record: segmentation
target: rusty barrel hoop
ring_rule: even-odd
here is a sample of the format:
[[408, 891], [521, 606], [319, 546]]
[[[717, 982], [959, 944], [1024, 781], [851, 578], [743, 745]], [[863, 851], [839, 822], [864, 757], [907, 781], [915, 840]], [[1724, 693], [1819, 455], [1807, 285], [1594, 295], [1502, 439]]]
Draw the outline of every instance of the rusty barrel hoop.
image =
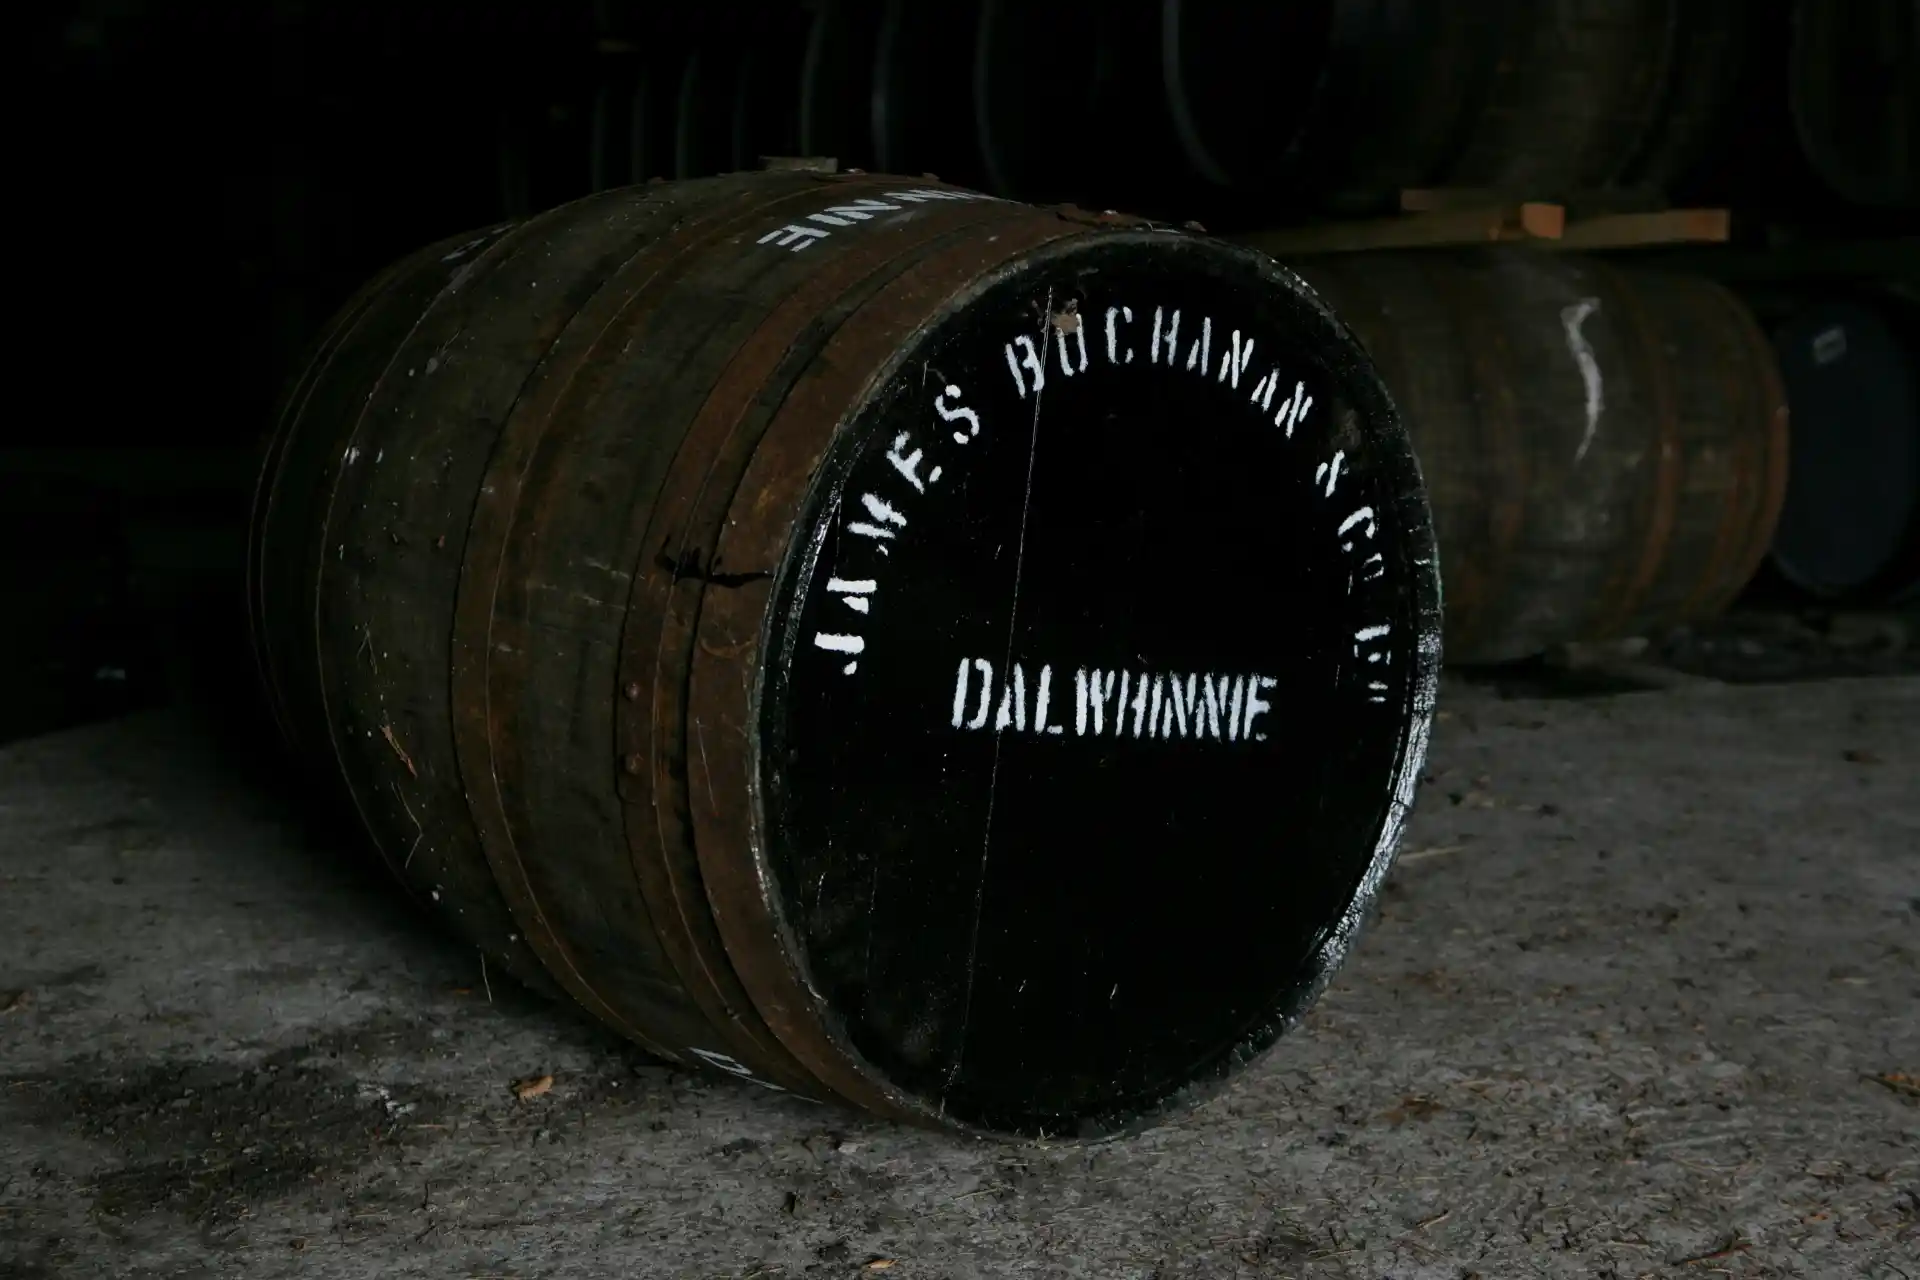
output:
[[1259, 1054], [1308, 1006], [1347, 950], [1390, 859], [1424, 752], [1439, 659], [1437, 567], [1421, 476], [1392, 403], [1357, 342], [1293, 274], [1252, 252], [1129, 219], [1031, 208], [918, 178], [773, 172], [610, 191], [402, 262], [342, 313], [291, 394], [261, 475], [250, 574], [260, 667], [284, 725], [337, 781], [396, 875], [494, 961], [552, 987], [654, 1054], [914, 1122], [990, 1134], [1089, 1136], [1134, 1126], [1196, 1096]]

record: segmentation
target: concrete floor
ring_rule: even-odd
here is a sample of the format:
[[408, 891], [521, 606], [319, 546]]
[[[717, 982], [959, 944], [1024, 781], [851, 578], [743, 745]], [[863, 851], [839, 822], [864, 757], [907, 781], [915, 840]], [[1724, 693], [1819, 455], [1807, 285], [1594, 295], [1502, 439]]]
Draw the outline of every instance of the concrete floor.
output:
[[[1920, 678], [1744, 686], [1712, 684], [1583, 699], [1520, 698], [1452, 681], [1419, 809], [1377, 923], [1304, 1028], [1211, 1104], [1143, 1136], [1099, 1147], [1018, 1147], [956, 1141], [652, 1065], [593, 1028], [483, 975], [474, 954], [429, 932], [328, 835], [314, 834], [247, 762], [255, 752], [165, 712], [0, 748], [0, 1275], [138, 1277], [1169, 1277], [1770, 1276], [1920, 1278]], [[521, 1102], [510, 1083], [548, 1073], [552, 1090]]]

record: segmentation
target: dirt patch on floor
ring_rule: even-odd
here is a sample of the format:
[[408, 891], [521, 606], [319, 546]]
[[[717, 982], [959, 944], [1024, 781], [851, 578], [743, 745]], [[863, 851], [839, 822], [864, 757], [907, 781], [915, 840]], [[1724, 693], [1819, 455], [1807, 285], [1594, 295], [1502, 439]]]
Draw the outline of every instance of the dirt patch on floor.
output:
[[204, 1227], [238, 1218], [257, 1205], [351, 1172], [397, 1145], [421, 1140], [419, 1125], [437, 1123], [449, 1110], [448, 1098], [429, 1090], [371, 1082], [353, 1073], [343, 1056], [411, 1045], [419, 1036], [402, 1025], [376, 1025], [353, 1029], [246, 1064], [200, 1061], [168, 1061], [129, 1066], [98, 1059], [81, 1059], [61, 1073], [15, 1079], [15, 1096], [29, 1101], [39, 1122], [64, 1122], [84, 1137], [111, 1146], [123, 1160], [86, 1178], [97, 1211], [120, 1219], [170, 1212]]

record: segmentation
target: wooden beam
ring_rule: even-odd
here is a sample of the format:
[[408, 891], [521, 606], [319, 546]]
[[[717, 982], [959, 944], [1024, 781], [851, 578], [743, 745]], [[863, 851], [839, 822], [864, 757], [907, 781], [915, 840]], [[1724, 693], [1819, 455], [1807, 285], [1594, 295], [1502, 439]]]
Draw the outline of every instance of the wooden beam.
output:
[[1730, 213], [1727, 209], [1699, 208], [1605, 215], [1571, 220], [1550, 247], [1572, 250], [1635, 248], [1666, 244], [1701, 243], [1725, 243], [1730, 235]]
[[1389, 218], [1315, 224], [1243, 233], [1230, 238], [1272, 254], [1311, 254], [1386, 249], [1452, 246], [1558, 239], [1566, 228], [1564, 210], [1560, 205], [1530, 202], [1482, 208], [1437, 211]]
[[[1505, 192], [1483, 187], [1403, 188], [1399, 194], [1399, 208], [1402, 213], [1420, 213], [1494, 207], [1516, 203], [1530, 193], [1537, 196], [1542, 193]], [[1657, 212], [1667, 207], [1661, 193], [1650, 189], [1614, 188], [1594, 191], [1566, 193], [1553, 196], [1554, 201], [1564, 205], [1573, 219], [1620, 214]]]

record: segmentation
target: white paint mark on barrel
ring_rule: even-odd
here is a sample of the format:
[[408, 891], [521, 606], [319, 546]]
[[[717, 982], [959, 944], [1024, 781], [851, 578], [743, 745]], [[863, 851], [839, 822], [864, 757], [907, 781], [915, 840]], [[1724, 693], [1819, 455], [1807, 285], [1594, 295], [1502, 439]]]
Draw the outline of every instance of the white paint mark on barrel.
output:
[[829, 206], [823, 211], [808, 215], [810, 220], [838, 227], [849, 226], [856, 222], [869, 220], [879, 213], [900, 210], [901, 206], [870, 198], [861, 198], [849, 204]]
[[1255, 725], [1261, 713], [1271, 709], [1271, 705], [1259, 695], [1277, 686], [1276, 678], [1265, 676], [1249, 677], [1247, 682], [1244, 721], [1240, 736], [1242, 741], [1264, 741], [1268, 738], [1265, 732], [1256, 730]]
[[1322, 463], [1316, 469], [1314, 483], [1318, 484], [1324, 481], [1325, 487], [1324, 494], [1328, 497], [1333, 496], [1340, 474], [1345, 455], [1343, 450], [1337, 450], [1330, 463]]
[[1594, 351], [1583, 331], [1584, 324], [1591, 315], [1600, 309], [1601, 301], [1596, 297], [1587, 297], [1562, 309], [1561, 317], [1569, 350], [1580, 371], [1585, 389], [1585, 429], [1574, 459], [1576, 466], [1582, 461], [1592, 445], [1604, 407], [1604, 391], [1602, 377]]
[[904, 527], [907, 523], [906, 517], [889, 503], [872, 493], [866, 493], [861, 496], [861, 502], [869, 514], [876, 521]]
[[847, 606], [854, 611], [863, 615], [870, 612], [870, 601], [867, 597], [877, 591], [877, 579], [850, 580], [834, 577], [829, 579], [826, 589], [831, 593], [840, 595]]
[[[964, 422], [968, 428], [964, 434], [958, 430], [954, 430], [953, 437], [957, 443], [965, 443], [980, 434], [981, 424], [977, 412], [963, 405], [948, 403], [949, 398], [957, 402], [962, 396], [962, 391], [957, 385], [947, 384], [935, 399], [934, 405], [937, 414], [947, 423]], [[1010, 364], [1013, 359], [1011, 346], [1008, 347], [1008, 357]], [[1020, 380], [1019, 368], [1015, 365], [1015, 379]]]
[[906, 517], [890, 504], [873, 493], [861, 494], [861, 501], [872, 521], [850, 521], [846, 527], [849, 533], [878, 540], [892, 540], [897, 534], [887, 524], [903, 527], [907, 524]]
[[[814, 640], [816, 647], [831, 652], [841, 653], [851, 657], [864, 651], [865, 642], [863, 637], [855, 635], [827, 633], [816, 633]], [[851, 675], [858, 670], [858, 659], [847, 662], [842, 669], [844, 674]]]
[[1185, 368], [1189, 373], [1197, 370], [1204, 376], [1210, 364], [1210, 351], [1211, 321], [1209, 316], [1203, 316], [1201, 334], [1190, 349]]
[[1037, 396], [1044, 388], [1046, 378], [1044, 357], [1032, 335], [1022, 334], [1004, 348], [1006, 358], [1022, 400], [1028, 393], [1027, 382], [1022, 372], [1023, 368], [1032, 374], [1032, 390]]
[[[1362, 535], [1372, 540], [1377, 534], [1377, 524], [1374, 517], [1374, 510], [1369, 506], [1363, 506], [1348, 516], [1338, 528], [1338, 536], [1345, 539], [1350, 532], [1358, 526], [1365, 526], [1361, 529]], [[1349, 539], [1342, 543], [1343, 550], [1352, 551], [1354, 542]]]
[[884, 193], [887, 198], [910, 204], [918, 204], [934, 201], [952, 201], [991, 200], [997, 198], [982, 193], [960, 190], [918, 188], [904, 191], [892, 191]]
[[1151, 363], [1159, 363], [1161, 356], [1163, 331], [1167, 365], [1172, 366], [1175, 362], [1181, 313], [1177, 308], [1172, 312], [1170, 318], [1165, 315], [1164, 308], [1156, 307], [1154, 325], [1149, 357]]
[[[1284, 426], [1286, 437], [1291, 438], [1296, 427], [1304, 421], [1307, 412], [1313, 404], [1312, 397], [1305, 394], [1304, 382], [1297, 382], [1294, 391], [1290, 399], [1284, 403], [1276, 414], [1274, 422], [1275, 426]], [[1269, 398], [1273, 392], [1269, 389]]]
[[1195, 737], [1198, 730], [1198, 709], [1197, 704], [1199, 677], [1197, 673], [1186, 675], [1184, 686], [1177, 675], [1171, 681], [1171, 696], [1169, 700], [1167, 726], [1162, 736], [1170, 736], [1175, 730], [1182, 739], [1187, 736], [1190, 717], [1195, 723]]
[[1253, 388], [1250, 399], [1254, 402], [1260, 404], [1263, 413], [1270, 407], [1272, 396], [1278, 381], [1278, 370], [1273, 370], [1263, 376]]
[[1034, 716], [1035, 729], [1037, 733], [1058, 735], [1064, 733], [1064, 726], [1051, 723], [1049, 717], [1050, 712], [1052, 673], [1051, 664], [1041, 666]]
[[925, 481], [919, 476], [918, 468], [924, 456], [924, 450], [914, 447], [911, 452], [907, 452], [911, 442], [910, 433], [900, 432], [895, 438], [886, 455], [887, 462], [918, 492], [924, 493], [926, 484], [937, 478], [939, 468], [934, 468], [933, 474]]
[[959, 661], [953, 698], [951, 724], [953, 728], [958, 729], [964, 724], [967, 692], [971, 663], [969, 659], [962, 657]]
[[[1069, 302], [1067, 310], [1052, 314], [1051, 321], [1060, 368], [1064, 376], [1071, 377], [1086, 370], [1088, 366], [1085, 326], [1077, 312], [1077, 303]], [[1070, 354], [1069, 339], [1078, 344], [1077, 367]]]
[[[1241, 376], [1251, 358], [1254, 345], [1253, 339], [1247, 338], [1243, 345], [1241, 332], [1237, 329], [1231, 332], [1229, 348], [1223, 352], [1217, 381], [1228, 382], [1233, 389], [1238, 389]], [[1261, 388], [1255, 388], [1256, 399], [1260, 393]]]
[[975, 715], [966, 727], [971, 730], [977, 730], [984, 727], [990, 714], [993, 677], [993, 667], [991, 662], [983, 658], [973, 659], [972, 667], [980, 672], [982, 679], [979, 707]]
[[1003, 684], [1001, 696], [994, 720], [994, 730], [999, 731], [1012, 727], [1023, 732], [1027, 726], [1025, 680], [1022, 664], [1016, 663], [1011, 666], [1009, 677]]
[[809, 247], [818, 240], [826, 237], [830, 233], [822, 228], [795, 224], [788, 224], [760, 236], [756, 243], [763, 244], [774, 243], [793, 252], [800, 252]]
[[1133, 319], [1131, 307], [1123, 306], [1108, 307], [1105, 314], [1106, 328], [1106, 345], [1107, 357], [1110, 364], [1130, 362], [1133, 358], [1133, 350], [1128, 346], [1122, 360], [1119, 347], [1119, 322], [1131, 323]]

